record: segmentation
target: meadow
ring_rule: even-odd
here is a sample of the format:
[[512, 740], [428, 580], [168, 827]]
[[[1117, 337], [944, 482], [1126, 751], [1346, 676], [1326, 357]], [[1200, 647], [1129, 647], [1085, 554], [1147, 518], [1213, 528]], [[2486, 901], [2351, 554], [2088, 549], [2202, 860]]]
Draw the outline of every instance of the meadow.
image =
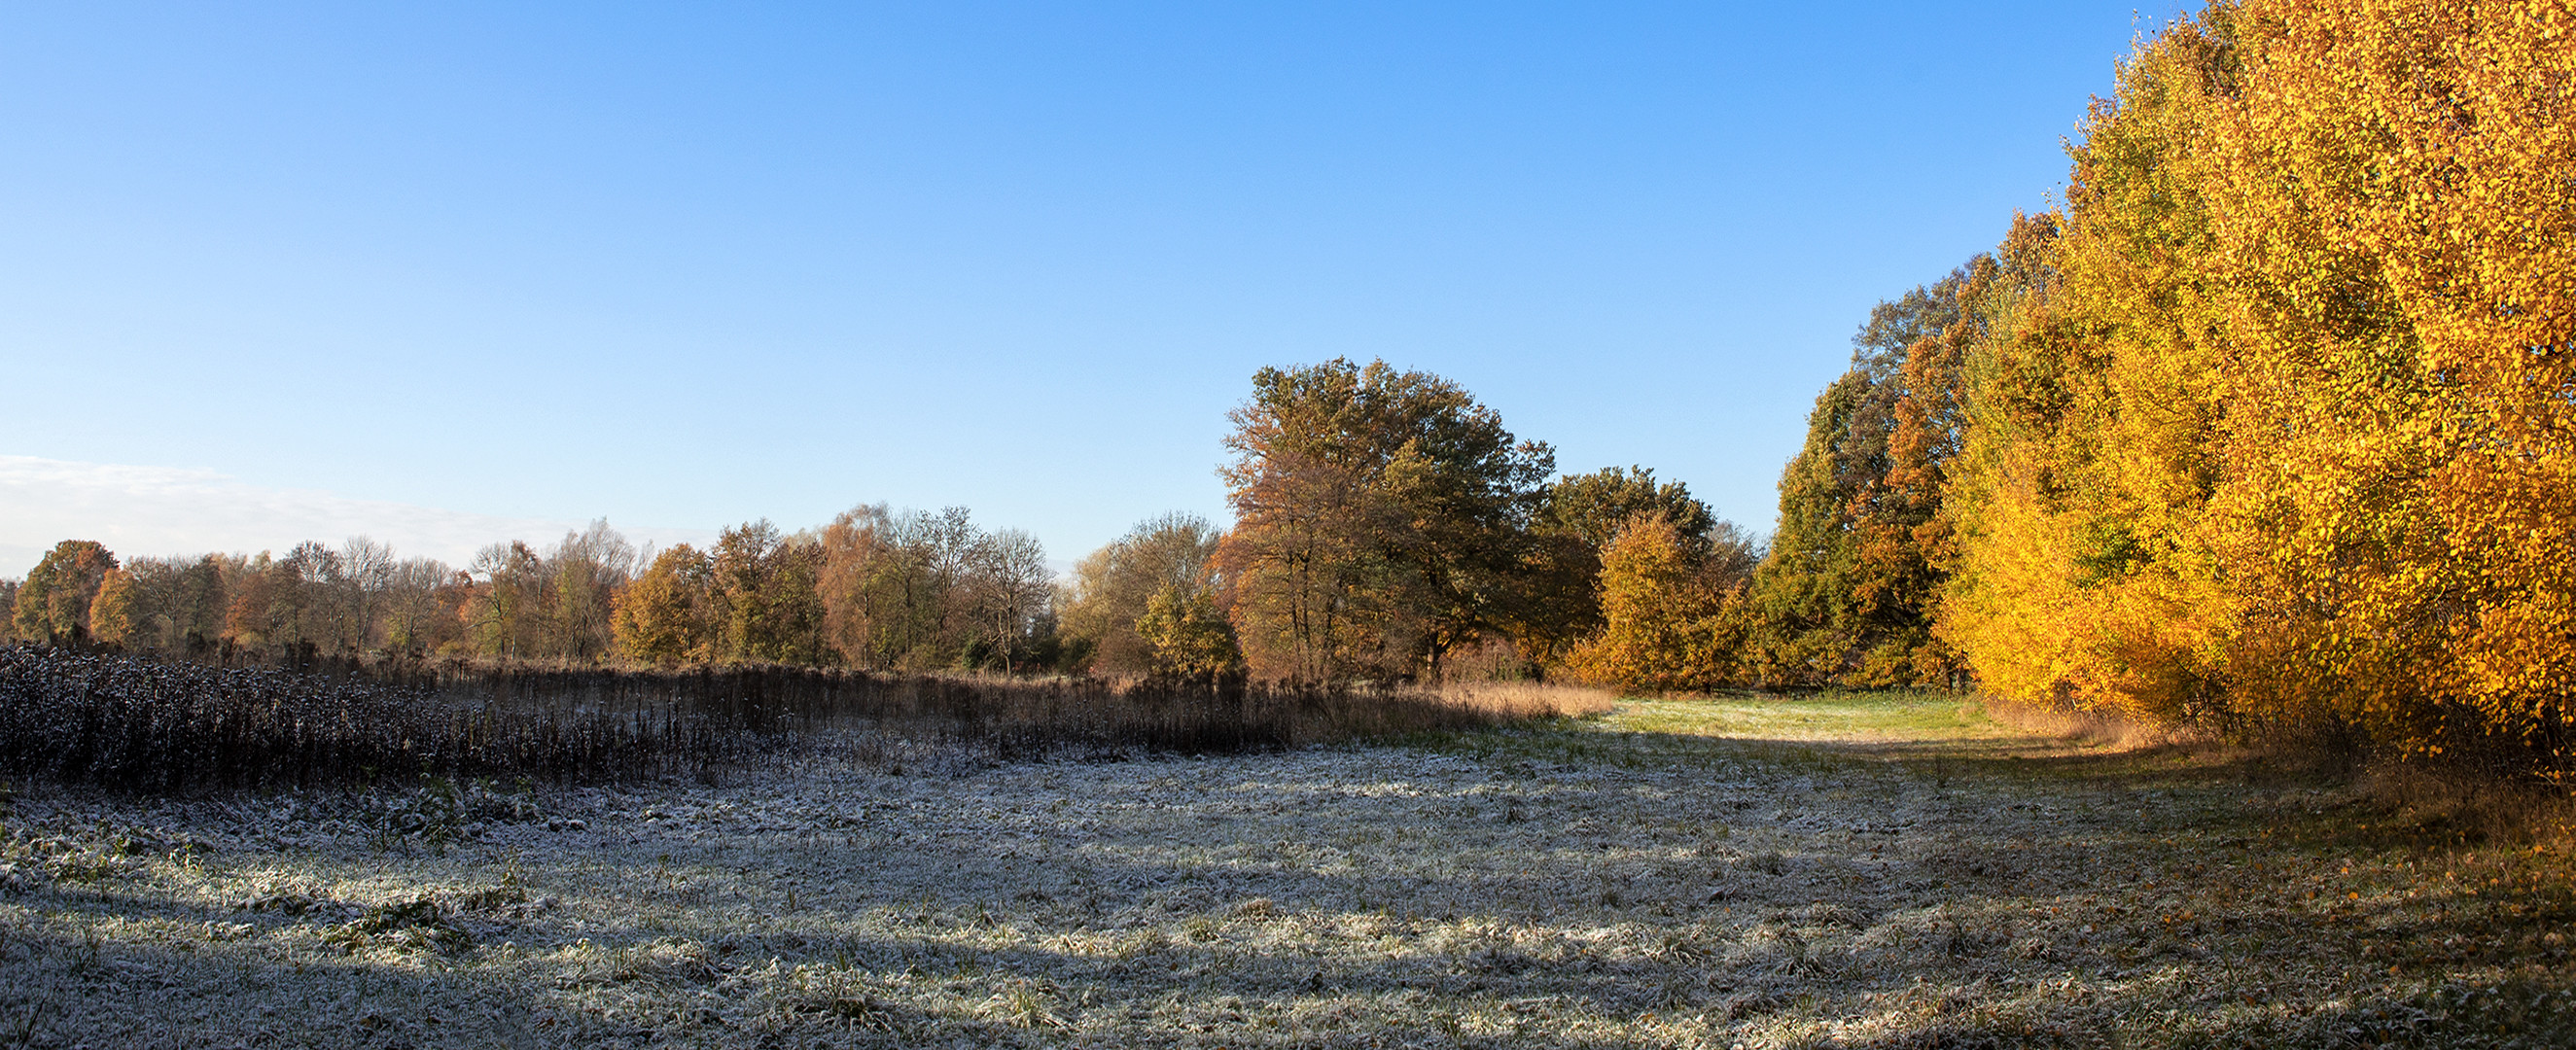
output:
[[2565, 835], [2534, 820], [2486, 821], [2473, 798], [2379, 791], [2211, 747], [2106, 738], [1999, 719], [1951, 694], [1891, 692], [1621, 701], [1608, 712], [1225, 754], [1124, 753], [1041, 761], [955, 756], [941, 764], [847, 751], [744, 764], [712, 784], [677, 776], [583, 786], [443, 780], [397, 787], [236, 790], [154, 797], [48, 781], [22, 782], [0, 824], [0, 1045], [53, 1046], [2187, 1046], [2562, 1046], [2576, 1034]]

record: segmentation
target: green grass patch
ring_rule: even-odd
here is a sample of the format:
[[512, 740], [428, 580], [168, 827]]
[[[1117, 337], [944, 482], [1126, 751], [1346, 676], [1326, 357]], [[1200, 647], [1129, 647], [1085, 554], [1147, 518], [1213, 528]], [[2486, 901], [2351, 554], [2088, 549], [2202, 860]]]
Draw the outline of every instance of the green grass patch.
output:
[[1749, 761], [1823, 769], [1855, 761], [1881, 762], [1889, 760], [1971, 761], [2063, 749], [2065, 742], [1990, 718], [1973, 698], [1943, 691], [1907, 689], [1771, 694], [1746, 691], [1676, 698], [1626, 697], [1605, 714], [1528, 723], [1491, 729], [1414, 735], [1402, 744], [1481, 758], [1504, 758], [1633, 769], [1661, 766], [1706, 767]]
[[1736, 692], [1684, 698], [1623, 698], [1610, 715], [1594, 724], [1612, 731], [1777, 741], [1884, 741], [1929, 742], [2027, 737], [2024, 732], [1988, 718], [1972, 697], [1936, 690], [1892, 689], [1859, 691], [1836, 690], [1788, 695]]

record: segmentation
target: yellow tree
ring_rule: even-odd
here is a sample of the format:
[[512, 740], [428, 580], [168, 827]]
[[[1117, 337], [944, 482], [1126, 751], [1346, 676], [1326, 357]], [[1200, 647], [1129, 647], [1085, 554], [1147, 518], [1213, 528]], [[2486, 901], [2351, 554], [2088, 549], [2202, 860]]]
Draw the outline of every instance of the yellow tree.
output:
[[2210, 215], [2200, 195], [2204, 125], [2231, 90], [2226, 47], [2197, 23], [2178, 23], [2122, 66], [2117, 93], [2087, 121], [2062, 214], [2020, 221], [1999, 257], [1998, 282], [1976, 308], [1990, 319], [1966, 355], [1966, 450], [1950, 484], [1958, 548], [1940, 632], [1969, 656], [1987, 688], [2023, 701], [2101, 703], [2151, 718], [2184, 718], [2209, 709], [2223, 688], [2224, 653], [2234, 620], [2235, 594], [2223, 583], [2205, 512], [2219, 463], [2215, 450], [2224, 416], [2224, 345], [2213, 337]]
[[610, 619], [616, 650], [628, 660], [662, 665], [709, 660], [714, 656], [710, 615], [713, 568], [707, 557], [687, 544], [678, 544], [659, 553], [643, 574], [616, 592]]
[[110, 569], [102, 579], [88, 612], [89, 632], [93, 640], [106, 645], [125, 645], [134, 633], [137, 617], [137, 589], [134, 575], [125, 568]]
[[1244, 666], [1233, 628], [1207, 589], [1189, 589], [1177, 584], [1167, 584], [1149, 598], [1145, 609], [1135, 622], [1134, 631], [1146, 649], [1145, 671], [1156, 676], [1207, 679], [1240, 672]]
[[2249, 616], [2242, 675], [2249, 697], [2284, 715], [2319, 714], [2428, 747], [2453, 706], [2474, 713], [2470, 723], [2565, 748], [2576, 676], [2576, 316], [2567, 277], [2576, 265], [2576, 123], [2569, 120], [2570, 81], [2576, 81], [2576, 14], [2560, 3], [2289, 3], [2255, 0], [2230, 11], [2243, 100], [2215, 123], [2211, 188], [2230, 285], [2242, 402], [2229, 460], [2243, 465], [2222, 499], [2236, 573], [2260, 600]]
[[1738, 548], [1716, 559], [1664, 515], [1654, 512], [1633, 518], [1603, 550], [1599, 587], [1603, 627], [1576, 647], [1567, 663], [1579, 676], [1629, 691], [1664, 692], [1713, 689], [1736, 678], [1746, 622], [1740, 599], [1751, 567], [1750, 551]]
[[2434, 748], [2465, 735], [2532, 741], [2563, 762], [2576, 717], [2576, 311], [2566, 277], [2576, 266], [2576, 122], [2566, 119], [2576, 71], [2576, 15], [2562, 4], [2248, 0], [2218, 4], [2142, 46], [2084, 131], [2064, 212], [1999, 257], [2024, 275], [1999, 286], [1988, 335], [1969, 348], [1966, 444], [1946, 489], [1959, 552], [1941, 623], [1993, 690], [2017, 697], [2108, 704], [2157, 718], [2227, 717], [2321, 728], [2356, 740]]
[[1541, 493], [1531, 530], [1522, 589], [1514, 597], [1506, 623], [1524, 658], [1543, 667], [1562, 664], [1574, 645], [1599, 630], [1603, 622], [1599, 590], [1603, 552], [1633, 518], [1649, 514], [1663, 514], [1687, 543], [1703, 549], [1713, 542], [1735, 542], [1741, 538], [1680, 481], [1658, 481], [1650, 468], [1608, 467], [1591, 473], [1563, 476]]

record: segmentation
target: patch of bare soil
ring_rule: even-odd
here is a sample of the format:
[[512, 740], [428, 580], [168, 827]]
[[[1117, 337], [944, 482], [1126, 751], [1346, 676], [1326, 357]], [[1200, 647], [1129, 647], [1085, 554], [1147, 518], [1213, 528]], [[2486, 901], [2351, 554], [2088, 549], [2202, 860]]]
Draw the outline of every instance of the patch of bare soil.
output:
[[564, 791], [477, 787], [152, 802], [24, 788], [0, 823], [0, 1046], [1683, 1046], [2574, 1046], [2568, 863], [2556, 847], [2430, 845], [2420, 821], [2361, 809], [2355, 797], [2173, 752], [2090, 755], [2071, 750], [1775, 743], [1625, 730], [1613, 721], [1440, 737], [1421, 747], [1324, 748], [1244, 757], [889, 770], [849, 765], [769, 772], [724, 785]]

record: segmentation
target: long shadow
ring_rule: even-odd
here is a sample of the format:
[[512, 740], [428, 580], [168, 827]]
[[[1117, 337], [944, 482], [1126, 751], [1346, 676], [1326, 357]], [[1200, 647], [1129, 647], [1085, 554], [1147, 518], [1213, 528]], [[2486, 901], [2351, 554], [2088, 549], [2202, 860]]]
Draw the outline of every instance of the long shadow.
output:
[[[182, 1024], [153, 1038], [256, 1034], [282, 1045], [596, 1045], [653, 1040], [714, 1045], [756, 1041], [739, 1012], [687, 1013], [686, 1003], [745, 992], [737, 979], [772, 963], [845, 972], [854, 984], [771, 997], [770, 1021], [853, 1044], [958, 1037], [985, 1044], [1041, 1040], [1046, 1030], [1007, 1024], [1008, 1010], [924, 1009], [898, 994], [891, 975], [946, 972], [1003, 996], [1012, 981], [1043, 980], [1032, 1002], [1067, 1019], [1177, 998], [1279, 1004], [1357, 998], [1373, 1031], [1406, 1041], [1477, 1040], [1454, 1029], [1457, 1011], [1539, 999], [1566, 1013], [1633, 1020], [1653, 1013], [1697, 1012], [1719, 1031], [1762, 1024], [1811, 995], [1897, 995], [1921, 981], [2013, 980], [2206, 963], [2179, 937], [2107, 938], [2075, 959], [2021, 958], [2010, 938], [1939, 912], [2009, 915], [2069, 906], [2162, 856], [2156, 835], [2171, 829], [2116, 809], [2084, 810], [2056, 835], [1958, 834], [1909, 852], [1902, 828], [1865, 868], [1866, 839], [1845, 839], [1749, 855], [1719, 847], [1662, 863], [1627, 854], [1668, 831], [1601, 826], [1589, 811], [1544, 797], [1554, 771], [1511, 772], [1527, 756], [1502, 739], [1483, 753], [1494, 778], [1530, 787], [1502, 800], [1454, 793], [1407, 810], [1344, 800], [1333, 825], [1380, 837], [1432, 828], [1487, 855], [1463, 870], [1323, 873], [1291, 862], [1119, 861], [1093, 856], [1035, 863], [990, 838], [901, 842], [913, 854], [878, 881], [840, 888], [800, 914], [735, 926], [708, 912], [575, 930], [540, 916], [496, 932], [541, 948], [589, 938], [603, 951], [632, 953], [672, 939], [705, 948], [704, 965], [638, 969], [645, 1000], [682, 1004], [653, 1024], [583, 1013], [564, 989], [516, 987], [432, 952], [408, 962], [277, 960], [247, 951], [185, 950], [162, 943], [92, 945], [49, 926], [11, 931], [0, 958], [19, 978], [0, 998], [0, 1044], [10, 1016], [51, 980], [99, 1015], [172, 1017], [171, 999], [280, 1006], [276, 1017], [229, 1016]], [[1621, 747], [1730, 776], [1703, 792], [1711, 816], [1794, 836], [1808, 831], [1771, 787], [1786, 775], [1940, 797], [1942, 776], [2041, 786], [2042, 803], [2076, 805], [2164, 774], [2124, 755], [1972, 756], [1903, 744], [1770, 741], [1627, 733]], [[2349, 1031], [2423, 1045], [2471, 1045], [2489, 1017], [2544, 1024], [2550, 984], [2464, 1006], [2368, 995], [2301, 1004], [2301, 1022], [2249, 1020], [2219, 1033], [2272, 1045], [2347, 1045]], [[1922, 1018], [1847, 1045], [2087, 1045], [2127, 1012], [2170, 1004], [2111, 992], [2088, 1001]], [[706, 898], [776, 901], [777, 891], [749, 870], [844, 868], [848, 846], [744, 837], [672, 850]], [[1258, 953], [1238, 917], [1253, 898], [1284, 914], [1374, 915], [1404, 944], [1373, 957], [1322, 949]], [[1920, 959], [1875, 975], [1795, 946], [1824, 927], [1873, 928], [1897, 912], [1932, 916]], [[1665, 954], [1587, 951], [1570, 939], [1429, 944], [1429, 928], [1464, 923], [1683, 932]], [[248, 922], [265, 933], [291, 921], [113, 890], [54, 894], [65, 908], [197, 925]], [[1185, 927], [1207, 917], [1207, 940], [1161, 938], [1123, 956], [1045, 946], [1062, 937]], [[1873, 878], [1889, 908], [1855, 916], [1829, 915], [1807, 904], [1819, 879]], [[1359, 1042], [1364, 1032], [1279, 1033], [1226, 1024], [1215, 1006], [1203, 1042], [1256, 1046]], [[1571, 1030], [1531, 1030], [1489, 1043], [1541, 1047], [1656, 1045]], [[1620, 864], [1661, 883], [1566, 900], [1561, 892]], [[931, 899], [916, 933], [863, 931], [861, 914]], [[2258, 933], [2298, 939], [2310, 919], [2284, 906], [2257, 913]], [[1631, 790], [1614, 755], [1565, 753], [1606, 779], [1594, 794]], [[1222, 813], [1246, 842], [1294, 832], [1292, 821]], [[976, 922], [1022, 926], [1011, 944], [991, 946]], [[1730, 898], [1682, 897], [1672, 886], [1727, 885]], [[2354, 952], [2350, 938], [2310, 936], [2310, 951]], [[29, 1037], [67, 1032], [66, 1018], [34, 1017]]]

